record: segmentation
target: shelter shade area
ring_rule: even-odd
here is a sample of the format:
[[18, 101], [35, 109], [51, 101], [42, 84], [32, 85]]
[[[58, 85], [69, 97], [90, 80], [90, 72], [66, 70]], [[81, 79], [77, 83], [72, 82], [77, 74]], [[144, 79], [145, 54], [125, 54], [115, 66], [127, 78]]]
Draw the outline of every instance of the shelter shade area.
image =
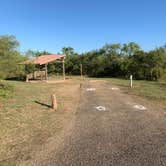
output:
[[53, 54], [55, 55], [42, 55], [38, 57], [27, 60], [21, 63], [21, 64], [26, 65], [32, 64], [36, 66], [38, 70], [33, 72], [34, 73], [30, 73], [26, 75], [26, 80], [28, 83], [29, 79], [35, 79], [40, 78], [41, 80], [45, 79], [43, 80], [48, 80], [48, 75], [47, 66], [49, 63], [57, 61], [57, 62], [62, 63], [63, 75], [64, 80], [65, 78], [65, 55], [59, 55]]

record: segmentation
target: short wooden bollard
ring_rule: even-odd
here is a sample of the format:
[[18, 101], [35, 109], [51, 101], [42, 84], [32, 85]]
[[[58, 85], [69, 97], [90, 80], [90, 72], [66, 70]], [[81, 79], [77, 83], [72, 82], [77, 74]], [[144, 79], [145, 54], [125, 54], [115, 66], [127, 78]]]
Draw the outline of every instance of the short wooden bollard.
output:
[[80, 83], [80, 88], [82, 88], [82, 83]]
[[52, 104], [52, 108], [55, 110], [57, 110], [57, 102], [56, 97], [53, 93], [53, 95], [51, 95]]
[[26, 78], [26, 82], [29, 82], [29, 78], [27, 74]]
[[133, 77], [134, 76], [130, 75], [130, 86], [132, 89], [133, 85]]

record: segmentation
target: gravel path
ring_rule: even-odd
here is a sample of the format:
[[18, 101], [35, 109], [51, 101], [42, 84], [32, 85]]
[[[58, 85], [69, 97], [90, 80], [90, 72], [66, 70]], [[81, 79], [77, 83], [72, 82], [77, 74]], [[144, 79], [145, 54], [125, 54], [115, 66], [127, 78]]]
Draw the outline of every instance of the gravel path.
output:
[[[53, 166], [161, 166], [166, 166], [166, 120], [164, 116], [157, 116], [156, 113], [155, 108], [151, 108], [144, 106], [146, 109], [140, 110], [133, 106], [143, 104], [141, 103], [137, 103], [131, 96], [124, 94], [118, 89], [108, 84], [99, 82], [97, 83], [89, 82], [83, 86], [82, 91], [81, 101], [71, 133], [66, 136], [56, 152], [52, 152], [48, 158], [34, 164], [34, 165]], [[103, 106], [106, 110], [96, 110], [97, 106]], [[87, 88], [92, 88], [92, 91], [86, 91]]]

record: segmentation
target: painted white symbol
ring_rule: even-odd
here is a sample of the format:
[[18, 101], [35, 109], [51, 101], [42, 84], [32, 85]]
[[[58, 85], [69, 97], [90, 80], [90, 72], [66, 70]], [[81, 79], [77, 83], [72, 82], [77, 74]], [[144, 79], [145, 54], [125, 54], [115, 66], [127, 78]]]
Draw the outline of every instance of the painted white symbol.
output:
[[114, 87], [110, 89], [114, 90], [118, 90], [120, 89], [116, 87]]
[[103, 106], [99, 106], [95, 107], [98, 111], [106, 111], [106, 108]]
[[95, 91], [97, 89], [95, 88], [87, 88], [86, 91]]
[[141, 105], [134, 105], [133, 107], [140, 110], [146, 110], [146, 107], [145, 107]]

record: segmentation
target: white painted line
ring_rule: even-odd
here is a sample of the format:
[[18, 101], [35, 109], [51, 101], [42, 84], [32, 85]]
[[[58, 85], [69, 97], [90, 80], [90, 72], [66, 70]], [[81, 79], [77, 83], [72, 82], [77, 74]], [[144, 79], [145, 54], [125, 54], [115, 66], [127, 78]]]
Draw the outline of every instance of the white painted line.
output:
[[95, 107], [98, 111], [106, 111], [106, 108], [103, 106], [99, 106]]
[[97, 89], [95, 88], [87, 88], [86, 91], [95, 91]]
[[134, 105], [133, 107], [140, 110], [146, 110], [147, 108], [142, 105]]

